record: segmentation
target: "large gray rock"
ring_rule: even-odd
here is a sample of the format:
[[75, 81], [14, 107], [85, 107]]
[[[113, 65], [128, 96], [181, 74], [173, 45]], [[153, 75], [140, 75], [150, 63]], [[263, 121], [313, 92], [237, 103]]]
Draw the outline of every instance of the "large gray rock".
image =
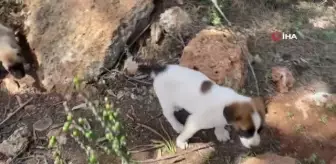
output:
[[54, 87], [58, 90], [63, 91], [62, 88], [72, 81], [73, 77], [76, 75], [90, 80], [98, 76], [104, 69], [113, 67], [116, 63], [120, 55], [124, 50], [126, 42], [131, 39], [143, 29], [148, 21], [147, 19], [154, 8], [153, 0], [136, 0], [110, 1], [98, 0], [94, 1], [90, 0], [61, 0], [57, 1], [47, 0], [27, 0], [27, 6], [30, 13], [25, 23], [25, 25], [28, 30], [27, 40], [36, 54], [39, 65], [38, 75], [46, 89], [49, 90]]

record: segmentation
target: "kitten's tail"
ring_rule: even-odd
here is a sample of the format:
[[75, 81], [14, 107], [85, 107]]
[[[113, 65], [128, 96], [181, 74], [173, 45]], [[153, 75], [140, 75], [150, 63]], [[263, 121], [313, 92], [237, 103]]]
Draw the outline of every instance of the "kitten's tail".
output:
[[159, 74], [163, 72], [167, 69], [167, 67], [166, 65], [152, 64], [141, 64], [134, 61], [132, 57], [130, 57], [126, 59], [124, 66], [124, 71], [129, 74], [133, 74], [133, 75], [137, 73], [137, 72], [141, 72], [146, 74], [150, 74], [152, 78], [154, 78]]

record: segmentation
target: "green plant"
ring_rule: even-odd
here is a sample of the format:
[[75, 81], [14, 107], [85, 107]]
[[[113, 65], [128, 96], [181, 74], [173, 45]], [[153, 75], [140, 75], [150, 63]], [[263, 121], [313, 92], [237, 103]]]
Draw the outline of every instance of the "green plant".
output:
[[[85, 102], [84, 104], [85, 108], [94, 116], [93, 120], [77, 116], [74, 113], [68, 106], [66, 101], [63, 103], [65, 111], [67, 115], [66, 121], [63, 126], [63, 132], [68, 133], [80, 146], [85, 151], [88, 158], [88, 164], [99, 164], [96, 153], [97, 149], [101, 150], [107, 154], [114, 154], [121, 158], [122, 163], [130, 163], [130, 154], [127, 149], [126, 144], [126, 134], [124, 130], [123, 124], [120, 118], [119, 113], [120, 109], [115, 109], [112, 103], [105, 96], [104, 103], [98, 103], [94, 104], [89, 100], [85, 94], [80, 92], [79, 94], [81, 98], [83, 98]], [[104, 130], [104, 133], [100, 135], [90, 127], [94, 121], [98, 122], [99, 127]], [[81, 86], [81, 80], [75, 77], [73, 83], [74, 81], [74, 86], [78, 91]], [[57, 152], [54, 158], [56, 162], [60, 158], [61, 158], [59, 149], [54, 149], [53, 151]], [[50, 139], [50, 144], [53, 145], [57, 144], [54, 135]], [[55, 146], [53, 147], [59, 148], [59, 146]]]
[[294, 117], [294, 113], [290, 112], [287, 112], [287, 117], [291, 119]]
[[336, 30], [323, 30], [319, 32], [317, 32], [316, 36], [317, 34], [317, 38], [327, 41], [335, 43], [336, 41]]
[[328, 120], [328, 116], [324, 114], [320, 117], [319, 121], [323, 123], [323, 124], [327, 124]]
[[335, 114], [336, 114], [336, 105], [332, 105], [329, 107], [327, 107], [327, 110], [332, 113]]
[[295, 125], [295, 132], [298, 133], [302, 133], [304, 130], [304, 126], [300, 124], [296, 124], [298, 125]]
[[52, 150], [52, 155], [54, 159], [54, 164], [65, 164], [65, 162], [62, 157], [60, 147], [55, 136], [51, 136], [49, 139], [49, 141], [48, 148]]
[[222, 23], [221, 17], [220, 16], [218, 12], [215, 7], [211, 7], [210, 10], [210, 15], [209, 13], [210, 20], [212, 25], [217, 26], [221, 25]]
[[175, 141], [169, 140], [164, 141], [158, 140], [152, 140], [152, 142], [155, 146], [153, 147], [160, 147], [160, 151], [170, 153], [168, 154], [172, 154], [176, 153], [176, 146], [174, 142]]
[[303, 162], [305, 164], [326, 164], [326, 162], [324, 160], [320, 159], [319, 158], [316, 153], [313, 153], [309, 158], [305, 158]]
[[162, 139], [163, 140], [151, 140], [154, 145], [155, 148], [161, 148], [160, 151], [166, 152], [172, 154], [176, 153], [176, 147], [175, 143], [171, 138], [170, 136], [165, 129], [160, 120], [160, 124], [163, 131], [165, 132], [166, 136], [167, 137], [165, 137], [158, 132], [152, 128], [148, 126], [143, 124], [138, 124], [141, 126], [151, 131]]

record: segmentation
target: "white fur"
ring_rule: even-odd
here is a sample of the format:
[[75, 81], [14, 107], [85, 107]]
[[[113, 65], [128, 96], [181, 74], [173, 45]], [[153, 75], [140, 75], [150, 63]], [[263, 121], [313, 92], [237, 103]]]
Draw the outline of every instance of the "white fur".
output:
[[252, 120], [255, 126], [256, 130], [254, 133], [253, 137], [249, 138], [241, 138], [240, 136], [240, 140], [243, 145], [248, 148], [250, 148], [252, 146], [256, 146], [260, 144], [260, 137], [258, 133], [257, 134], [257, 130], [261, 125], [262, 124], [260, 116], [257, 112], [254, 112], [252, 115]]
[[[230, 134], [223, 128], [228, 124], [223, 114], [224, 107], [234, 102], [251, 102], [251, 98], [239, 94], [232, 89], [214, 84], [208, 92], [202, 93], [200, 89], [202, 83], [206, 80], [211, 80], [201, 72], [177, 65], [168, 65], [166, 70], [154, 77], [154, 89], [163, 110], [163, 114], [177, 133], [180, 133], [176, 140], [177, 146], [183, 149], [187, 148], [188, 146], [187, 140], [193, 136], [198, 130], [205, 129], [215, 128], [215, 135], [219, 141], [226, 141], [230, 139]], [[178, 108], [183, 108], [192, 114], [188, 118], [184, 126], [178, 122], [174, 116], [174, 111]], [[248, 148], [252, 145], [258, 144], [260, 140], [260, 136], [256, 133], [252, 139], [242, 139], [243, 145]], [[252, 116], [256, 129], [260, 128], [261, 120], [259, 114]]]

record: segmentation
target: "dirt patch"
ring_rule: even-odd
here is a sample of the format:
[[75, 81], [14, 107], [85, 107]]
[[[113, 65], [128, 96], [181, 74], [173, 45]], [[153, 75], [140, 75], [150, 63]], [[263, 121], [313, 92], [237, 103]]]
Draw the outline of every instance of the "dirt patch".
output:
[[[54, 88], [59, 91], [63, 91], [67, 90], [66, 85], [71, 82], [74, 76], [89, 78], [99, 75], [102, 69], [107, 66], [105, 59], [106, 57], [113, 61], [117, 59], [119, 54], [112, 53], [126, 42], [136, 27], [137, 20], [151, 13], [152, 7], [152, 1], [148, 0], [137, 2], [129, 0], [125, 1], [94, 1], [86, 0], [79, 3], [76, 1], [67, 1], [49, 2], [36, 0], [26, 1], [27, 8], [30, 12], [25, 23], [27, 30], [27, 39], [35, 53], [39, 64], [38, 75], [46, 89], [49, 91]], [[109, 53], [109, 45], [115, 48]], [[119, 45], [119, 47], [114, 47], [114, 44]], [[117, 58], [112, 60], [110, 56]], [[129, 24], [126, 26], [121, 26], [124, 24]]]
[[[277, 129], [277, 132], [280, 138], [281, 148], [281, 153], [284, 154], [293, 153], [293, 156], [301, 158], [306, 158], [313, 154], [316, 154], [328, 163], [336, 154], [336, 131], [335, 127], [336, 121], [335, 113], [330, 108], [320, 107], [316, 105], [323, 97], [315, 98], [317, 99], [321, 99], [316, 101], [309, 98], [322, 93], [317, 91], [318, 89], [311, 87], [307, 87], [305, 88], [300, 88], [290, 93], [282, 95], [276, 96], [268, 106], [269, 112], [267, 119], [268, 125]], [[315, 90], [315, 93], [311, 90]]]

